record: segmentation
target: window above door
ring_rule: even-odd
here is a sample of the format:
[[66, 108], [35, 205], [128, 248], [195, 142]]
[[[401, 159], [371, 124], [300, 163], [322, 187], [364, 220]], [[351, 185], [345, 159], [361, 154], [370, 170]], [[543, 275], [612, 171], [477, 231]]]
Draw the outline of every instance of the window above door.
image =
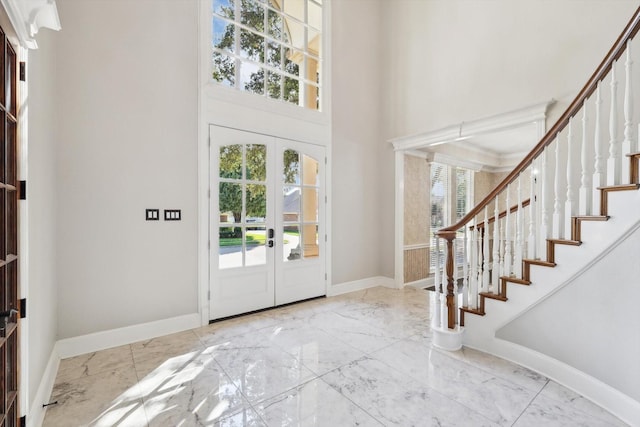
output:
[[271, 100], [303, 107], [308, 110], [323, 111], [323, 53], [322, 44], [324, 24], [322, 0], [211, 0], [210, 18], [211, 34], [210, 80], [216, 84]]

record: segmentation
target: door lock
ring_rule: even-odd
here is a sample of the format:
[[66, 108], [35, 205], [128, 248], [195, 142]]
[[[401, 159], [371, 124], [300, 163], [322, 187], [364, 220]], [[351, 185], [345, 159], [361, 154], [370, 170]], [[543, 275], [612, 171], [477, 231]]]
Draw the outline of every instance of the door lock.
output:
[[268, 239], [269, 237], [268, 243], [268, 247], [271, 248], [274, 246], [274, 240], [273, 240], [275, 235], [274, 230], [273, 228], [269, 228], [268, 231]]

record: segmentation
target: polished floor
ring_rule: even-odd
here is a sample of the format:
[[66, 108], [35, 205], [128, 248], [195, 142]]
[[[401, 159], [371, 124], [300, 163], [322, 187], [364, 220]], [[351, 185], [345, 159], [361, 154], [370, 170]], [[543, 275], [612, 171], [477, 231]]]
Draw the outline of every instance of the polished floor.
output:
[[432, 347], [429, 326], [428, 292], [411, 288], [400, 290], [374, 288], [337, 297], [315, 300], [221, 322], [193, 330], [63, 360], [60, 365], [51, 400], [59, 403], [47, 409], [44, 426], [366, 426], [616, 426], [625, 424], [589, 401], [537, 373], [483, 353], [467, 349], [456, 352], [443, 352]]

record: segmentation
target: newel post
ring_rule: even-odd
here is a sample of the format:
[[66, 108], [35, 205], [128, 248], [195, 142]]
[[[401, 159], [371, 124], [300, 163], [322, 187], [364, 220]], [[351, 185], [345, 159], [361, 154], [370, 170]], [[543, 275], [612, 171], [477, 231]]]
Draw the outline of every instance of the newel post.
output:
[[446, 240], [446, 265], [445, 263], [447, 281], [446, 286], [447, 328], [452, 329], [456, 328], [456, 291], [454, 285], [454, 240], [456, 236], [456, 231], [438, 231], [436, 235]]

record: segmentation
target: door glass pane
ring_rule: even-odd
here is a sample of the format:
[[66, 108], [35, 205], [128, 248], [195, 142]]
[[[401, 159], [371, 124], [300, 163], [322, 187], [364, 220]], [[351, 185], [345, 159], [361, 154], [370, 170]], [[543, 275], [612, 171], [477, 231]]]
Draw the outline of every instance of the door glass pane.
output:
[[266, 227], [247, 227], [245, 234], [245, 265], [248, 266], [262, 265], [266, 264]]
[[255, 1], [249, 0], [243, 0], [241, 3], [242, 10], [241, 11], [241, 23], [259, 32], [264, 32], [264, 7], [259, 3]]
[[242, 145], [229, 145], [227, 146], [220, 147], [220, 178], [242, 179]]
[[242, 266], [242, 229], [239, 227], [220, 227], [219, 232], [219, 268], [224, 269]]
[[227, 17], [234, 20], [234, 4], [232, 0], [213, 0], [213, 12], [219, 15]]
[[283, 258], [284, 262], [292, 261], [296, 260], [301, 259], [300, 238], [300, 228], [298, 224], [289, 224], [284, 226], [283, 241]]
[[235, 52], [235, 46], [234, 35], [235, 29], [234, 24], [219, 18], [215, 17], [213, 19], [213, 46], [226, 51], [231, 52]]
[[318, 224], [305, 224], [303, 227], [303, 248], [304, 258], [310, 258], [319, 256], [318, 234]]
[[257, 184], [246, 184], [246, 222], [249, 223], [253, 222], [258, 223], [264, 223], [266, 214], [266, 186]]
[[240, 29], [240, 56], [256, 62], [264, 63], [264, 37], [261, 36], [253, 32], [242, 29]]
[[318, 186], [319, 184], [318, 161], [309, 156], [303, 155], [303, 184], [305, 185]]
[[283, 192], [283, 221], [288, 222], [300, 222], [300, 187], [284, 187]]
[[246, 180], [266, 182], [266, 145], [246, 145]]
[[303, 222], [318, 222], [318, 190], [315, 188], [303, 188]]
[[226, 215], [227, 222], [241, 223], [242, 218], [242, 188], [241, 184], [238, 184], [226, 182], [219, 182], [219, 212], [221, 216]]
[[300, 184], [300, 174], [299, 155], [297, 151], [288, 149], [284, 151], [284, 182], [287, 184]]

